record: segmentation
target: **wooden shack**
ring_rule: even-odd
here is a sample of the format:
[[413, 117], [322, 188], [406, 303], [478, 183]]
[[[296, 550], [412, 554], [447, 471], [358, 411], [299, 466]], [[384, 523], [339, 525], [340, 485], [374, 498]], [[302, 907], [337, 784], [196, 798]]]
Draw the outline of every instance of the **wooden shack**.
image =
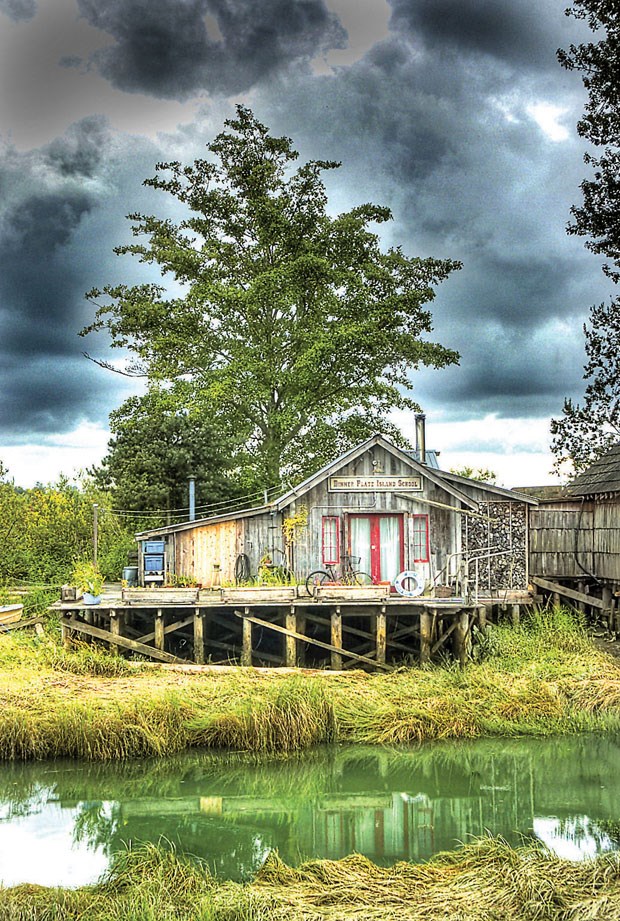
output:
[[620, 443], [597, 460], [565, 488], [560, 496], [542, 497], [530, 517], [530, 567], [532, 578], [540, 588], [546, 588], [565, 598], [578, 604], [606, 610], [613, 616], [611, 609], [613, 596], [620, 592]]
[[424, 593], [445, 589], [447, 594], [469, 595], [528, 590], [528, 516], [535, 499], [437, 469], [432, 451], [405, 452], [378, 434], [347, 452], [267, 505], [146, 531], [137, 536], [141, 550], [141, 584], [149, 580], [144, 563], [148, 550], [157, 544], [162, 550], [162, 577], [164, 582], [194, 581], [205, 587], [231, 585], [257, 577], [265, 565], [290, 570], [301, 584], [312, 570], [332, 568], [337, 578], [349, 558], [354, 568], [368, 573], [373, 583], [392, 583], [400, 572], [414, 572]]

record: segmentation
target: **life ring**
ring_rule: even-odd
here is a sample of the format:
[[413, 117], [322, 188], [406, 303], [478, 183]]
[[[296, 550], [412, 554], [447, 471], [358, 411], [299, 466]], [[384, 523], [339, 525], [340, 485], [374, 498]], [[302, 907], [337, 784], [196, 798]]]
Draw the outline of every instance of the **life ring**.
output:
[[400, 595], [407, 597], [417, 597], [423, 593], [425, 586], [425, 580], [420, 574], [414, 571], [403, 571], [395, 578], [393, 583], [396, 590]]

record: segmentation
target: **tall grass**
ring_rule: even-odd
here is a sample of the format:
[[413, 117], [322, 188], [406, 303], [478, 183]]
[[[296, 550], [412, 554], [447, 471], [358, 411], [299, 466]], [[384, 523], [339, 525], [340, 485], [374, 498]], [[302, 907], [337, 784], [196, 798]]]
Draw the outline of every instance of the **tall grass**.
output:
[[41, 639], [16, 634], [0, 636], [0, 757], [6, 759], [52, 758], [65, 755], [92, 760], [120, 759], [171, 754], [193, 747], [288, 753], [326, 742], [390, 744], [419, 742], [432, 739], [553, 734], [620, 727], [620, 669], [617, 661], [595, 650], [579, 621], [561, 612], [536, 612], [519, 627], [492, 627], [483, 648], [484, 659], [463, 669], [455, 665], [405, 669], [389, 674], [344, 673], [260, 673], [250, 669], [188, 674], [163, 667], [140, 665], [85, 644], [70, 651], [61, 649], [51, 634]]
[[620, 917], [620, 855], [616, 854], [581, 863], [570, 863], [533, 846], [514, 849], [500, 839], [484, 838], [451, 853], [440, 854], [424, 865], [401, 863], [385, 869], [357, 854], [338, 861], [311, 861], [294, 870], [272, 853], [252, 883], [238, 884], [214, 880], [200, 864], [180, 859], [170, 847], [144, 846], [119, 854], [100, 884], [71, 891], [29, 886], [0, 889], [0, 917], [5, 921], [164, 921], [183, 918], [187, 921], [286, 921], [435, 921], [442, 918], [469, 921], [609, 921]]

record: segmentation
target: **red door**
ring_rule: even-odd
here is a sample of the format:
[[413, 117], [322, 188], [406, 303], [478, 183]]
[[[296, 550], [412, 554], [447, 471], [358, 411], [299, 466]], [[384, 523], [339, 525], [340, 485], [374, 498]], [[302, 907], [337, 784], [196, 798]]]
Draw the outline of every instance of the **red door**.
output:
[[404, 567], [404, 531], [402, 514], [374, 514], [370, 515], [349, 515], [349, 544], [353, 567], [369, 573], [372, 577], [373, 582], [392, 581]]

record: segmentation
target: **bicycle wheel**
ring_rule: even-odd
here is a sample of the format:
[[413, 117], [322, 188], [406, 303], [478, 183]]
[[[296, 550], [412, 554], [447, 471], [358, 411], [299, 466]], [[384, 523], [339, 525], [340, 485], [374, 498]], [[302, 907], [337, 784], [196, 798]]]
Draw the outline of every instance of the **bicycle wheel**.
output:
[[369, 585], [373, 584], [372, 576], [368, 573], [363, 571], [353, 571], [350, 575], [350, 584], [355, 585]]
[[309, 595], [313, 595], [315, 586], [320, 585], [327, 581], [330, 581], [330, 574], [325, 571], [318, 570], [310, 573], [306, 580], [306, 590]]

